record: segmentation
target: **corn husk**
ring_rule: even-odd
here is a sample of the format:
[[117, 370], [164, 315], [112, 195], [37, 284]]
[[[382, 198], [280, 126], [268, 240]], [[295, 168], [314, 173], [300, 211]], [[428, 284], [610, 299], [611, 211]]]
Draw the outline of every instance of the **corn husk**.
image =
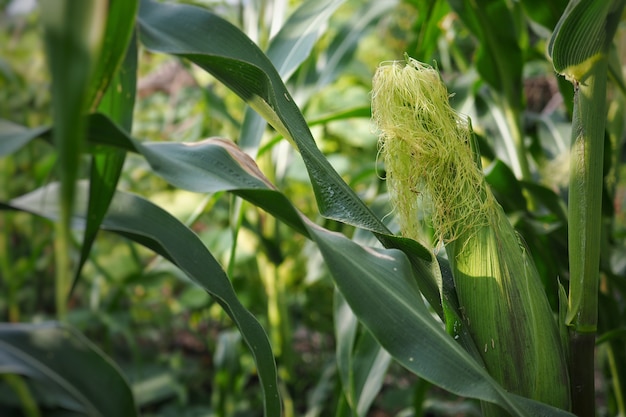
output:
[[567, 367], [557, 326], [532, 259], [487, 185], [472, 147], [472, 133], [468, 121], [456, 113], [449, 104], [448, 92], [437, 71], [408, 57], [406, 62], [394, 62], [381, 65], [373, 80], [372, 106], [373, 118], [381, 134], [380, 147], [387, 174], [388, 188], [403, 235], [423, 241], [423, 225], [418, 220], [420, 211], [427, 212], [437, 240], [443, 242], [451, 265], [462, 318], [490, 374], [509, 391], [565, 409], [570, 407], [570, 399]]

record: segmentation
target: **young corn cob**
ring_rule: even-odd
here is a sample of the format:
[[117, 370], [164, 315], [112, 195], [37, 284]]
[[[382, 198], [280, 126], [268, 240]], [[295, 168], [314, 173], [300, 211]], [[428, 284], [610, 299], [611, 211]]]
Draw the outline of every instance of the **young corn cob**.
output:
[[570, 407], [570, 399], [567, 367], [556, 323], [532, 259], [484, 180], [479, 161], [471, 146], [472, 134], [468, 121], [459, 116], [449, 105], [447, 90], [436, 70], [407, 57], [406, 62], [393, 62], [381, 65], [373, 78], [372, 106], [373, 118], [381, 134], [381, 153], [386, 167], [389, 190], [402, 232], [405, 236], [420, 240], [422, 227], [418, 221], [418, 203], [424, 202], [437, 239], [443, 241], [452, 269], [462, 317], [489, 373], [509, 391], [565, 409]]

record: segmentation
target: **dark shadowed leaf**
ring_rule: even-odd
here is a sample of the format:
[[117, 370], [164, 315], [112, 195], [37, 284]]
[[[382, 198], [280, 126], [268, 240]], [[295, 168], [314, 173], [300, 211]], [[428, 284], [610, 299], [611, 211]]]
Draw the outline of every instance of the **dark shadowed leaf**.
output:
[[59, 393], [58, 403], [67, 407], [71, 411], [78, 411], [82, 414], [97, 417], [120, 416], [133, 416], [138, 415], [130, 388], [116, 365], [78, 331], [65, 324], [51, 322], [40, 324], [0, 324], [0, 367], [3, 372], [17, 373], [37, 382], [51, 387]]

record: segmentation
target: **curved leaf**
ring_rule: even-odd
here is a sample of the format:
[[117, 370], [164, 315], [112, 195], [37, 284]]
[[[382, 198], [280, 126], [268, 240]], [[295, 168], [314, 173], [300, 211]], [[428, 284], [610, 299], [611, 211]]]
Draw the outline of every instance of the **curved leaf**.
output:
[[421, 296], [412, 276], [408, 260], [402, 252], [393, 249], [381, 250], [361, 247], [342, 235], [324, 230], [316, 226], [311, 226], [311, 230], [337, 285], [352, 309], [385, 349], [401, 364], [421, 377], [455, 394], [479, 399], [499, 405], [512, 415], [521, 416], [529, 415], [544, 416], [572, 416], [567, 412], [508, 393], [490, 377], [482, 367], [444, 331], [441, 325], [434, 320], [421, 300]]
[[[550, 415], [571, 415], [566, 412], [506, 393], [456, 341], [444, 331], [441, 323], [435, 320], [424, 304], [414, 276], [415, 268], [404, 253], [395, 249], [380, 250], [362, 247], [344, 236], [319, 227], [300, 214], [284, 195], [275, 190], [248, 156], [224, 140], [210, 140], [199, 144], [125, 144], [143, 152], [155, 171], [178, 187], [194, 187], [195, 191], [222, 188], [235, 193], [261, 207], [280, 219], [284, 219], [298, 231], [303, 231], [318, 244], [337, 285], [355, 313], [384, 348], [400, 363], [423, 378], [456, 394], [495, 403], [517, 416]], [[189, 229], [175, 227], [175, 220], [145, 200], [118, 193], [102, 226], [128, 236], [152, 248], [177, 264], [191, 276], [200, 277], [212, 270], [218, 273], [217, 267], [203, 258], [210, 256], [205, 248], [190, 250], [189, 244], [200, 241]], [[229, 285], [229, 303], [240, 305]], [[121, 144], [124, 140], [103, 134], [98, 140], [108, 139]], [[215, 291], [216, 282], [201, 281], [208, 289]], [[181, 159], [184, 163], [166, 167], [174, 159]], [[173, 257], [175, 253], [191, 265], [187, 265]], [[47, 203], [43, 194], [37, 198]], [[246, 331], [242, 327], [242, 334], [247, 338]], [[151, 213], [161, 211], [159, 217]]]
[[277, 34], [271, 41], [267, 51], [267, 55], [283, 79], [288, 79], [302, 62], [306, 59], [332, 14], [346, 0], [308, 0], [301, 4], [289, 18]]
[[[309, 55], [315, 43], [322, 33], [322, 29], [327, 23], [329, 18], [334, 12], [345, 0], [310, 0], [301, 4], [285, 23], [277, 34], [271, 40], [266, 54], [283, 79], [288, 79], [300, 65]], [[246, 112], [239, 143], [241, 148], [253, 156], [257, 153], [258, 146], [266, 126], [266, 122], [259, 115], [248, 108]]]
[[84, 336], [73, 328], [65, 324], [51, 322], [42, 324], [8, 324], [0, 323], [0, 368], [5, 372], [16, 373], [60, 389], [70, 400], [65, 402], [72, 404], [86, 415], [97, 417], [120, 416], [138, 416], [130, 387], [115, 364]]
[[165, 4], [144, 0], [141, 4], [139, 16], [141, 42], [150, 50], [177, 55], [187, 58], [212, 74], [236, 93], [269, 122], [283, 136], [295, 142], [303, 158], [312, 181], [321, 214], [328, 218], [381, 233], [388, 233], [387, 229], [345, 183], [318, 149], [305, 121], [272, 63], [258, 47], [237, 28], [223, 19], [203, 9], [186, 5]]
[[295, 143], [301, 154], [311, 180], [320, 212], [325, 217], [374, 232], [383, 245], [403, 249], [411, 259], [413, 265], [419, 272], [420, 288], [431, 305], [441, 314], [442, 310], [437, 284], [430, 273], [432, 254], [417, 242], [395, 237], [341, 178], [317, 147], [306, 122], [271, 62], [255, 44], [233, 25], [206, 10], [186, 5], [161, 4], [148, 0], [143, 0], [139, 12], [140, 39], [148, 49], [185, 57], [211, 73], [242, 98], [281, 134]]
[[[265, 416], [280, 416], [281, 405], [277, 387], [277, 376], [273, 353], [265, 331], [251, 313], [243, 307], [236, 295], [229, 279], [224, 271], [194, 232], [164, 210], [140, 197], [118, 191], [113, 200], [101, 227], [106, 230], [113, 231], [147, 247], [169, 260], [184, 272], [195, 282], [211, 294], [233, 320], [240, 330], [255, 359], [264, 394]], [[57, 184], [52, 184], [11, 201], [10, 207], [34, 213], [54, 220], [58, 215], [58, 202], [55, 196]], [[77, 202], [74, 221], [75, 226], [84, 227], [86, 202], [84, 198]], [[80, 197], [87, 195], [86, 183], [80, 183], [78, 187]]]
[[552, 59], [554, 67], [557, 72], [575, 80], [580, 81], [593, 64], [596, 55], [608, 52], [621, 17], [621, 12], [624, 7], [624, 0], [591, 1], [571, 0], [558, 23], [549, 42], [548, 49], [549, 55]]

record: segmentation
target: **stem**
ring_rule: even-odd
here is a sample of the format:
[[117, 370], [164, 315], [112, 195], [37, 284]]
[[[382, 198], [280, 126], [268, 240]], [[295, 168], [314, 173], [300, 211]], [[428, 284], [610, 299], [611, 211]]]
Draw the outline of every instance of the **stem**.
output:
[[60, 181], [59, 199], [60, 203], [60, 214], [56, 222], [54, 251], [56, 260], [56, 280], [55, 299], [58, 319], [64, 320], [67, 313], [67, 299], [72, 283], [72, 266], [70, 254], [72, 247], [71, 224], [75, 191], [75, 183], [78, 177], [81, 149], [86, 127], [83, 114], [87, 107], [87, 97], [94, 58], [104, 31], [104, 23], [108, 4], [106, 0], [86, 2], [73, 2], [69, 0], [47, 1], [41, 2], [41, 12], [45, 35], [47, 59], [52, 81], [51, 86], [51, 109], [54, 123], [52, 133], [53, 140], [58, 156], [58, 173]]
[[570, 383], [572, 402], [572, 411], [576, 416], [583, 417], [595, 417], [595, 397], [594, 374], [595, 364], [594, 360], [595, 338], [595, 333], [586, 334], [572, 331], [570, 333], [570, 346], [571, 350], [569, 371], [570, 369]]
[[570, 289], [566, 324], [570, 325], [571, 359], [570, 368], [573, 405], [573, 412], [579, 416], [594, 416], [594, 349], [598, 315], [598, 294], [603, 173], [607, 62], [606, 58], [603, 54], [580, 82], [575, 82], [574, 113], [572, 132], [571, 163], [569, 197], [569, 237]]

